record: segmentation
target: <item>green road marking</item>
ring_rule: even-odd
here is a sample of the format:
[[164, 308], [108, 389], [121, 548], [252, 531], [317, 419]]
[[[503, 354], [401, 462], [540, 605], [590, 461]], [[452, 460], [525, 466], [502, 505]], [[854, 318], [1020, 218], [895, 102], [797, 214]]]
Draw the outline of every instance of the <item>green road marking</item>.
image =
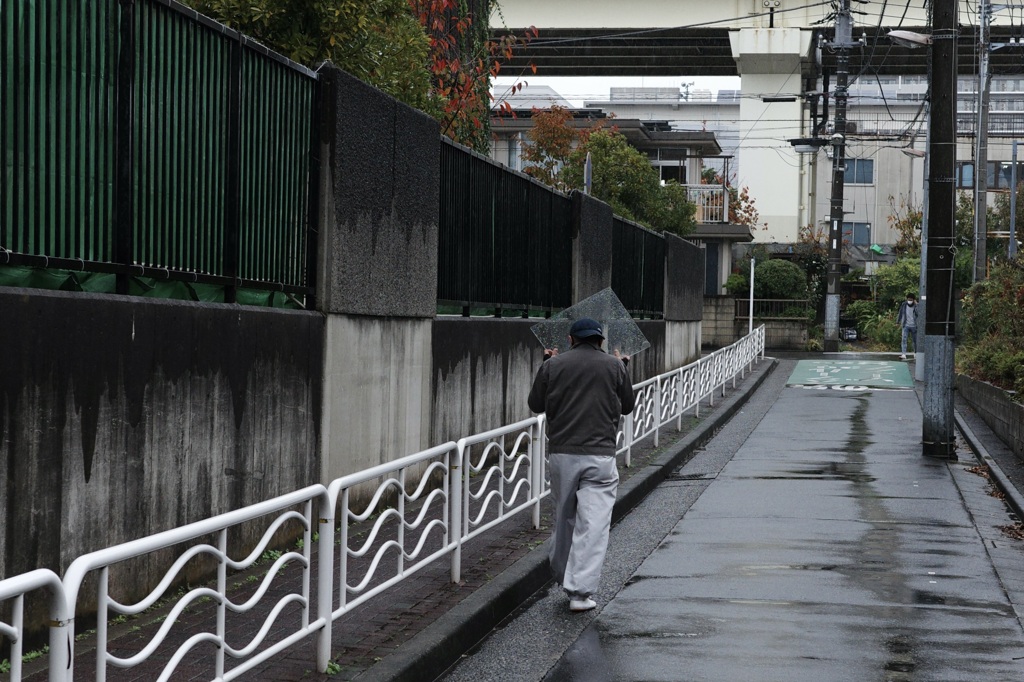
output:
[[787, 382], [787, 386], [832, 386], [901, 389], [913, 388], [913, 381], [906, 363], [893, 361], [823, 360], [800, 360]]

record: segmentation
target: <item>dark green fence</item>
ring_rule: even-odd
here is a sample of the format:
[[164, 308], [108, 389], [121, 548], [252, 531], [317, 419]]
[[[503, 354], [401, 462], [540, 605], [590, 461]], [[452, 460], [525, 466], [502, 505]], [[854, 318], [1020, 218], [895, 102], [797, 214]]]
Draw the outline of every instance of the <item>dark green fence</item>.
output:
[[442, 138], [441, 151], [438, 284], [439, 303], [461, 307], [466, 314], [474, 307], [518, 312], [559, 310], [572, 304], [572, 203], [569, 198], [521, 174], [515, 173], [476, 153]]
[[637, 224], [615, 217], [613, 224], [612, 287], [619, 297], [626, 309], [635, 315], [643, 316], [660, 317], [664, 312], [665, 256], [665, 241], [662, 236]]
[[223, 286], [225, 300], [232, 301], [238, 288], [284, 291], [309, 304], [314, 288], [316, 179], [316, 74], [169, 0], [20, 0], [0, 3], [3, 58], [0, 79], [3, 180], [0, 184], [0, 263], [117, 274], [117, 290], [126, 294], [133, 278], [178, 280]]

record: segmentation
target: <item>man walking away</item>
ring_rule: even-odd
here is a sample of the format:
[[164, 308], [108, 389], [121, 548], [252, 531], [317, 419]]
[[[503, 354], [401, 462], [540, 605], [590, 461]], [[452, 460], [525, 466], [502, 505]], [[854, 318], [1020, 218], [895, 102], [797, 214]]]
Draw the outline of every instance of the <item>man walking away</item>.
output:
[[917, 342], [917, 318], [918, 310], [916, 306], [916, 297], [914, 293], [908, 293], [905, 301], [901, 303], [898, 314], [897, 322], [902, 327], [901, 346], [901, 352], [900, 359], [906, 360], [907, 344], [908, 334], [912, 341], [914, 352], [918, 352], [919, 348]]
[[593, 319], [581, 318], [570, 329], [571, 348], [563, 354], [546, 348], [545, 359], [534, 381], [528, 400], [531, 411], [546, 413], [551, 487], [555, 502], [555, 519], [549, 554], [552, 574], [569, 596], [570, 611], [587, 611], [597, 606], [591, 597], [596, 593], [607, 548], [612, 511], [616, 496], [618, 477], [615, 456], [619, 417], [633, 410], [635, 397], [626, 367], [629, 359], [610, 356], [601, 349], [604, 336], [601, 325]]

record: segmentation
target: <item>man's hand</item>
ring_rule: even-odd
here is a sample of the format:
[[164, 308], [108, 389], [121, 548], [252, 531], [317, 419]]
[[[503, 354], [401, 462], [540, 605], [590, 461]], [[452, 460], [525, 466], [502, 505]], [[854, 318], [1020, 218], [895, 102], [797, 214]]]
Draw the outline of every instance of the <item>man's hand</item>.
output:
[[555, 356], [559, 353], [557, 348], [544, 348], [544, 361]]
[[630, 360], [630, 356], [626, 355], [622, 355], [617, 348], [613, 353], [616, 358], [621, 360], [624, 364], [628, 365]]

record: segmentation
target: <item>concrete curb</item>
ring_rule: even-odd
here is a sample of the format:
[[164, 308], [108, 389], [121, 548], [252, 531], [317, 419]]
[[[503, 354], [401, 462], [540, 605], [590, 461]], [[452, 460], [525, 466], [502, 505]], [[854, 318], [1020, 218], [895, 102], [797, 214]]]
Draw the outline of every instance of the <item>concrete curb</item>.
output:
[[[504, 619], [550, 581], [546, 545], [532, 551], [461, 602], [427, 628], [402, 645], [393, 653], [357, 677], [360, 682], [418, 681], [435, 679], [457, 662], [459, 658]], [[711, 438], [746, 402], [779, 364], [775, 358], [765, 358], [767, 364], [751, 383], [745, 385], [724, 400], [721, 408], [645, 467], [619, 486], [619, 495], [613, 511], [613, 523], [633, 509], [674, 470], [691, 458], [694, 452]]]
[[955, 422], [965, 440], [975, 455], [978, 461], [989, 468], [993, 482], [1005, 496], [1005, 500], [1013, 509], [1019, 519], [1024, 520], [1024, 498], [1005, 474], [959, 413], [954, 411]]

